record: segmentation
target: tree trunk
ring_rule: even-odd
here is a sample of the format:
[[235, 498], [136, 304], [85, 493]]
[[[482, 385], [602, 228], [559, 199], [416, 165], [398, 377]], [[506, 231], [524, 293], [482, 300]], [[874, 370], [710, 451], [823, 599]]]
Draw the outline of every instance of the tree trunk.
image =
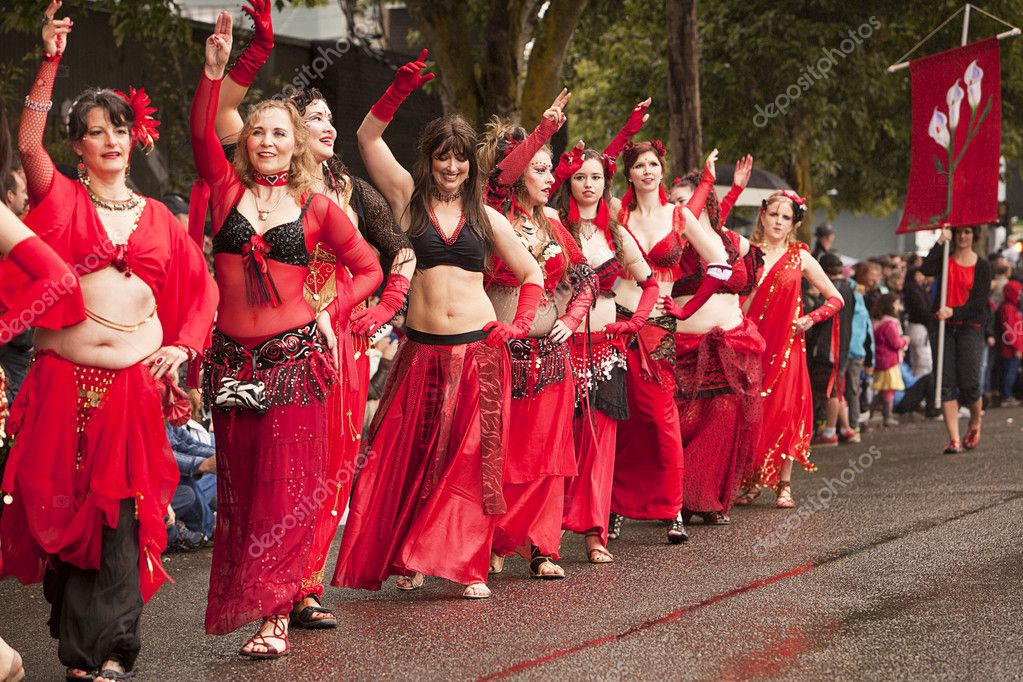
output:
[[668, 85], [669, 137], [672, 171], [674, 175], [683, 175], [691, 168], [701, 167], [702, 139], [700, 120], [700, 100], [698, 34], [696, 0], [665, 0], [666, 23], [668, 34]]
[[519, 102], [521, 117], [528, 128], [535, 125], [563, 86], [560, 79], [566, 53], [574, 32], [587, 4], [587, 0], [551, 0], [537, 31], [533, 35], [533, 44]]

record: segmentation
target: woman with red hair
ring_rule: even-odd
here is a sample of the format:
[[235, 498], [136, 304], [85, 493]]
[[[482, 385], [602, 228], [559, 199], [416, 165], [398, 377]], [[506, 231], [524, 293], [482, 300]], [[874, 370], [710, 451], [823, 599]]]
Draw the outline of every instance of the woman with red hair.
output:
[[[812, 431], [812, 397], [806, 355], [805, 332], [814, 324], [834, 316], [844, 305], [842, 297], [816, 259], [812, 257], [806, 245], [796, 240], [795, 234], [803, 218], [805, 200], [792, 192], [783, 189], [764, 200], [750, 242], [760, 247], [764, 254], [763, 273], [752, 296], [746, 302], [746, 314], [758, 327], [766, 345], [762, 358], [763, 423], [770, 426], [762, 429], [756, 449], [753, 473], [744, 483], [736, 504], [749, 505], [756, 499], [762, 488], [772, 488], [776, 494], [776, 506], [782, 508], [795, 507], [790, 485], [793, 463], [797, 462], [810, 471], [816, 470], [809, 460]], [[804, 278], [824, 296], [827, 302], [807, 315], [802, 306], [802, 282]], [[838, 350], [838, 324], [833, 327], [833, 349]]]

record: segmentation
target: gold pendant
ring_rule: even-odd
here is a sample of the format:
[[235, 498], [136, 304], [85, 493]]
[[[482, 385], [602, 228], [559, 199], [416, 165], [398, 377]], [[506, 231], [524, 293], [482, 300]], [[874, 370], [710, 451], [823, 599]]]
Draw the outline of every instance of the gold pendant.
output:
[[258, 215], [258, 219], [261, 221], [266, 221], [268, 217], [269, 213], [269, 211], [257, 210]]

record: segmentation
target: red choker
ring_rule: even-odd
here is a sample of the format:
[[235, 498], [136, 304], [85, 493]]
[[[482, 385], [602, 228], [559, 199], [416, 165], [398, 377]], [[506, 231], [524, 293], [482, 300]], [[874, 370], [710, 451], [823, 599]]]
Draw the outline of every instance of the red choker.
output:
[[273, 187], [284, 186], [288, 184], [289, 178], [289, 171], [284, 171], [269, 175], [265, 175], [257, 171], [253, 171], [253, 179], [256, 184], [264, 186]]

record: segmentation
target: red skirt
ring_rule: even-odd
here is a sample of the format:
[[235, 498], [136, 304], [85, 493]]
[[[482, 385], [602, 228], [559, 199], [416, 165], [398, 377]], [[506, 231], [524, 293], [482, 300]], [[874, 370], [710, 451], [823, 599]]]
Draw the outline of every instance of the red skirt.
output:
[[[673, 334], [676, 320], [667, 316], [649, 319], [629, 346], [627, 357], [628, 368], [626, 378], [629, 419], [618, 424], [611, 508], [616, 514], [635, 519], [673, 519], [681, 509], [683, 500], [683, 452], [677, 407], [674, 398], [674, 375], [675, 353]], [[620, 310], [619, 319], [627, 319]]]
[[[308, 326], [286, 332], [259, 344], [258, 357], [267, 358], [268, 367], [261, 370], [266, 377], [281, 377], [279, 384], [267, 381], [267, 394], [273, 406], [262, 414], [246, 409], [213, 409], [214, 430], [217, 438], [218, 511], [205, 628], [209, 634], [226, 634], [256, 619], [288, 614], [302, 595], [302, 585], [312, 552], [316, 517], [333, 503], [332, 487], [323, 479], [328, 457], [328, 398], [334, 386], [333, 376], [324, 373], [327, 361], [314, 327]], [[213, 366], [221, 373], [242, 369], [232, 366], [252, 344], [243, 345], [215, 331], [213, 348], [203, 369], [207, 376]], [[216, 355], [221, 348], [226, 349], [221, 357]]]
[[516, 552], [528, 558], [532, 546], [538, 547], [541, 553], [558, 558], [564, 502], [564, 479], [576, 474], [572, 426], [574, 399], [571, 358], [567, 344], [532, 338], [511, 341], [512, 399], [510, 409], [510, 432], [504, 464], [504, 495], [508, 509], [498, 522], [494, 537], [493, 552], [508, 556]]
[[508, 436], [510, 392], [508, 350], [485, 345], [485, 331], [451, 336], [427, 335], [410, 330], [395, 359], [362, 456], [332, 585], [377, 590], [390, 575], [410, 575], [417, 572], [467, 584], [486, 582], [493, 531], [499, 516], [507, 510], [502, 495], [502, 470], [503, 446]]
[[761, 422], [762, 405], [761, 390], [761, 355], [764, 350], [764, 342], [755, 324], [745, 317], [743, 323], [728, 332], [717, 328], [705, 334], [676, 334], [677, 360], [677, 398], [685, 460], [684, 491], [684, 508], [689, 511], [729, 513], [738, 485], [752, 472]]
[[13, 444], [1, 487], [11, 496], [0, 521], [0, 576], [13, 575], [26, 584], [41, 581], [48, 555], [83, 569], [100, 569], [103, 527], [116, 528], [123, 499], [134, 499], [138, 519], [140, 587], [143, 600], [147, 602], [167, 577], [159, 557], [166, 543], [164, 515], [180, 476], [167, 440], [159, 390], [148, 369], [139, 364], [118, 371], [75, 364], [50, 351], [39, 351], [11, 411], [9, 428]]
[[626, 357], [621, 340], [610, 341], [601, 331], [589, 335], [577, 333], [572, 337], [572, 357], [578, 390], [577, 400], [579, 407], [574, 423], [574, 439], [578, 476], [566, 480], [565, 493], [565, 510], [562, 528], [582, 534], [597, 529], [602, 544], [607, 544], [607, 527], [610, 510], [616, 446], [616, 437], [619, 418], [627, 418], [625, 387]]

